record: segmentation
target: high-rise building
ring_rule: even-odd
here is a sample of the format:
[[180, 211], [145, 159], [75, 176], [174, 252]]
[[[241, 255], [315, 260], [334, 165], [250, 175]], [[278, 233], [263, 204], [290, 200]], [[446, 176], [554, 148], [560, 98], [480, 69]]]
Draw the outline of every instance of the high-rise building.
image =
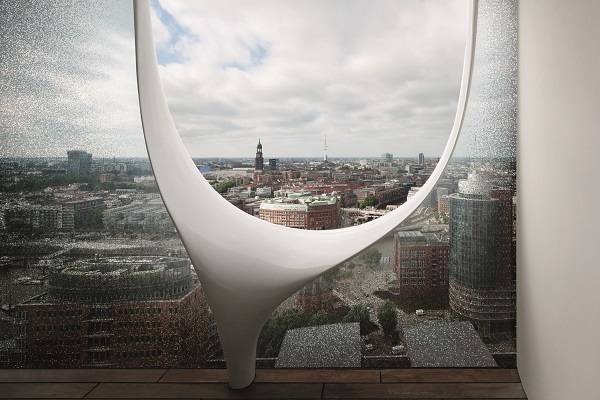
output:
[[432, 234], [424, 234], [418, 231], [402, 231], [395, 234], [395, 269], [397, 276], [400, 296], [417, 299], [429, 299], [433, 297], [442, 298], [447, 298], [448, 292], [448, 274], [449, 244], [440, 240]]
[[272, 171], [276, 171], [277, 169], [277, 159], [272, 158], [268, 160], [269, 164], [269, 170]]
[[387, 153], [382, 153], [381, 156], [380, 161], [383, 163], [392, 163], [393, 161], [393, 154]]
[[471, 321], [481, 335], [514, 330], [516, 314], [515, 287], [513, 278], [512, 235], [512, 196], [509, 190], [492, 190], [491, 186], [479, 172], [472, 172], [467, 179], [459, 181], [459, 193], [450, 195], [450, 283], [449, 296], [451, 309], [458, 315]]
[[82, 174], [91, 172], [92, 154], [79, 150], [71, 150], [67, 152], [67, 174]]
[[191, 272], [190, 260], [184, 258], [162, 257], [125, 257], [121, 256], [78, 261], [75, 265], [50, 273], [47, 292], [17, 305], [16, 310], [20, 324], [25, 328], [19, 330], [20, 349], [25, 355], [25, 365], [32, 367], [71, 367], [133, 367], [200, 366], [217, 349], [212, 338], [216, 338], [215, 328], [199, 282]]
[[419, 153], [418, 158], [418, 164], [420, 165], [424, 165], [425, 163], [425, 158], [423, 153]]
[[259, 141], [256, 150], [255, 163], [254, 167], [255, 171], [262, 171], [264, 168], [263, 152], [262, 145], [259, 138]]

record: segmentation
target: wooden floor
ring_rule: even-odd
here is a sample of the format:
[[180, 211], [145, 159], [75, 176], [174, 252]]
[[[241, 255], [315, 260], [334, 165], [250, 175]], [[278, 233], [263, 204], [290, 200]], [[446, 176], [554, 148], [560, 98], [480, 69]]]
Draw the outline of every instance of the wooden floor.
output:
[[137, 399], [159, 398], [164, 399], [184, 398], [207, 399], [215, 398], [272, 399], [446, 399], [526, 399], [517, 370], [511, 369], [407, 369], [387, 370], [383, 369], [291, 370], [257, 370], [255, 382], [248, 388], [241, 390], [228, 389], [226, 370], [194, 369], [116, 369], [38, 370], [0, 370], [0, 398], [25, 398], [44, 399], [48, 398]]

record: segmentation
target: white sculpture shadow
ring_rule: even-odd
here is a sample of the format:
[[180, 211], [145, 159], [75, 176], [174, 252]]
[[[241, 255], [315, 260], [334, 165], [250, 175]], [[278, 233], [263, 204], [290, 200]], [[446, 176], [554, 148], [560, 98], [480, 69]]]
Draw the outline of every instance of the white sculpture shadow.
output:
[[278, 305], [303, 286], [337, 265], [354, 256], [390, 232], [411, 214], [430, 193], [445, 169], [455, 147], [464, 117], [469, 90], [473, 60], [476, 28], [477, 0], [470, 0], [465, 55], [461, 87], [455, 120], [449, 138], [437, 167], [417, 194], [396, 210], [376, 220], [360, 226], [328, 231], [311, 231], [289, 228], [265, 222], [238, 209], [222, 198], [206, 181], [193, 163], [178, 134], [166, 103], [159, 75], [152, 35], [149, 1], [134, 0], [136, 54], [138, 89], [141, 117], [148, 153], [161, 195], [196, 270], [216, 322], [229, 373], [229, 386], [234, 389], [247, 387], [254, 380], [257, 339], [264, 324]]

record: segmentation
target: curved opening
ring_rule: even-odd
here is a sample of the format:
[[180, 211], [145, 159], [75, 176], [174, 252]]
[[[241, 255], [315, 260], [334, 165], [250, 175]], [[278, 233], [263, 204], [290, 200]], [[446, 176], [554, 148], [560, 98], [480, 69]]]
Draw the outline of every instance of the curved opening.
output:
[[210, 183], [239, 208], [264, 220], [290, 227], [317, 230], [347, 227], [375, 219], [402, 204], [429, 178], [442, 154], [455, 121], [460, 119], [459, 92], [465, 45], [466, 3], [426, 3], [410, 1], [374, 5], [325, 3], [306, 5], [287, 4], [255, 7], [246, 4], [212, 5], [152, 3], [153, 30], [161, 79], [170, 111], [187, 150]]

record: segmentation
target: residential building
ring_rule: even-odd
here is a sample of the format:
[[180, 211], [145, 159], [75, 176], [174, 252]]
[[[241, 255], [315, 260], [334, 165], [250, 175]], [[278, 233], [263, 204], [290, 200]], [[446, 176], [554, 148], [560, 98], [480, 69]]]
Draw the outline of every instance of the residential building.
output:
[[95, 212], [101, 211], [105, 208], [104, 199], [100, 197], [90, 197], [61, 203], [61, 217], [60, 228], [65, 231], [79, 230], [88, 229], [90, 216]]
[[3, 210], [4, 226], [8, 232], [23, 233], [56, 233], [59, 227], [60, 216], [61, 214], [60, 207], [56, 206], [47, 206], [35, 205], [24, 203], [8, 206]]
[[280, 197], [263, 201], [260, 205], [259, 214], [259, 218], [276, 224], [294, 228], [313, 230], [335, 229], [339, 227], [339, 202], [336, 194], [329, 196], [324, 195], [316, 197], [312, 196], [304, 196], [300, 197], [294, 196], [284, 198]]
[[17, 305], [16, 310], [22, 328], [16, 340], [21, 341], [27, 366], [39, 368], [123, 367], [163, 367], [167, 366], [192, 367], [200, 366], [217, 350], [212, 339], [216, 334], [209, 310], [198, 280], [191, 271], [190, 260], [182, 258], [145, 256], [141, 257], [111, 257], [80, 261], [60, 271], [52, 271], [45, 293]]
[[402, 231], [395, 234], [395, 267], [398, 283], [398, 294], [403, 297], [416, 299], [447, 298], [449, 283], [448, 276], [449, 254], [450, 248], [449, 244], [432, 234], [424, 234], [418, 231]]
[[103, 224], [106, 229], [120, 231], [140, 231], [170, 233], [175, 233], [175, 228], [161, 198], [142, 201], [135, 201], [130, 204], [124, 206], [111, 208], [104, 211], [103, 216]]
[[450, 199], [449, 195], [441, 195], [443, 196], [438, 196], [438, 212], [440, 215], [444, 214], [449, 215], [450, 213]]

